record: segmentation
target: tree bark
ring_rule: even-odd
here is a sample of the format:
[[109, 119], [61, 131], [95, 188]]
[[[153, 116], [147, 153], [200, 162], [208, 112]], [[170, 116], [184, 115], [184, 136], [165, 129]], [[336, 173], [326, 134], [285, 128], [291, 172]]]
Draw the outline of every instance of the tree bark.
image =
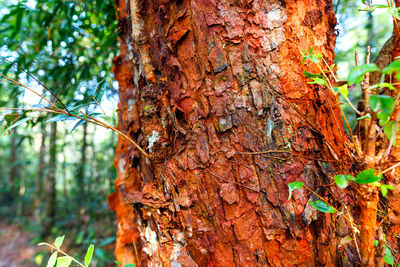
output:
[[[86, 171], [85, 173], [86, 163], [86, 157], [88, 144], [87, 143], [87, 122], [82, 125], [83, 130], [82, 135], [81, 151], [80, 152], [81, 156], [81, 160], [78, 164], [78, 169], [76, 179], [76, 187], [78, 190], [78, 199], [77, 197], [78, 203], [80, 203], [85, 199], [86, 191], [85, 179]], [[89, 183], [87, 186], [89, 187]]]
[[[383, 210], [388, 214], [385, 216], [380, 218], [382, 223], [382, 227], [386, 237], [386, 244], [391, 250], [395, 260], [394, 266], [400, 265], [400, 257], [399, 259], [400, 247], [399, 239], [400, 227], [400, 168], [396, 167], [385, 174], [385, 183], [394, 186], [395, 189], [389, 192], [387, 197], [387, 201], [380, 203], [379, 209]], [[392, 52], [388, 63], [399, 58], [400, 54], [400, 22], [394, 19], [393, 40]], [[386, 163], [387, 167], [392, 166], [400, 161], [400, 148], [398, 144], [400, 144], [400, 131], [398, 131], [396, 137], [396, 146], [393, 146], [389, 157]], [[398, 102], [392, 116], [392, 119], [399, 121], [400, 106]], [[400, 90], [400, 86], [396, 85], [397, 92], [389, 92], [395, 98]], [[398, 83], [393, 74], [393, 76], [389, 78], [393, 83]], [[395, 0], [396, 7], [400, 7], [400, 0]]]
[[39, 154], [38, 163], [36, 173], [35, 189], [36, 191], [34, 206], [34, 215], [35, 213], [36, 221], [39, 222], [40, 220], [40, 210], [41, 210], [43, 206], [41, 205], [43, 200], [44, 185], [43, 181], [44, 181], [45, 160], [46, 148], [46, 143], [47, 133], [46, 126], [45, 124], [41, 124], [40, 128], [41, 136], [41, 140]]
[[9, 175], [10, 181], [11, 191], [14, 196], [18, 196], [19, 186], [20, 172], [18, 164], [18, 160], [19, 160], [17, 143], [18, 141], [18, 133], [16, 128], [15, 128], [11, 130], [10, 139], [10, 158], [9, 163], [11, 167], [10, 166], [10, 171]]
[[287, 183], [300, 180], [323, 196], [335, 196], [338, 203], [349, 203], [345, 192], [320, 186], [330, 184], [336, 172], [347, 173], [352, 163], [346, 156], [345, 134], [334, 96], [328, 89], [309, 86], [303, 74], [304, 70], [318, 72], [315, 66], [302, 64], [301, 50], [315, 46], [329, 64], [333, 64], [336, 20], [334, 16], [331, 1], [211, 1], [179, 1], [157, 0], [153, 1], [117, 0], [121, 54], [114, 59], [114, 72], [120, 88], [119, 127], [149, 152], [152, 158], [146, 158], [127, 141], [119, 137], [115, 162], [117, 173], [114, 193], [109, 198], [110, 207], [117, 213], [118, 226], [115, 253], [117, 261], [145, 266], [155, 264], [193, 266], [322, 266], [343, 265], [359, 262], [359, 256], [352, 245], [338, 246], [344, 237], [353, 234], [341, 216], [319, 213], [307, 203], [315, 198], [304, 189], [294, 192], [294, 197], [289, 201]]
[[48, 170], [46, 178], [46, 197], [45, 216], [44, 231], [45, 236], [49, 234], [52, 227], [54, 226], [56, 210], [56, 171], [57, 157], [56, 159], [57, 153], [56, 145], [57, 135], [57, 123], [53, 121], [50, 125], [49, 146], [49, 155]]

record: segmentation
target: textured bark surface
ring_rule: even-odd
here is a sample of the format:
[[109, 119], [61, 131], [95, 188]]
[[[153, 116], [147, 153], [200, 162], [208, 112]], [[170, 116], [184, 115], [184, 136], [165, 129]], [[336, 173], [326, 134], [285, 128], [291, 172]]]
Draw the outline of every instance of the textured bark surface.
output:
[[[400, 168], [398, 167], [385, 174], [385, 183], [394, 186], [395, 189], [388, 193], [387, 201], [382, 202], [379, 208], [389, 212], [388, 216], [382, 225], [383, 230], [384, 230], [388, 247], [392, 250], [396, 264], [400, 264]], [[391, 61], [394, 60], [400, 56], [400, 25], [399, 21], [394, 21], [393, 51], [391, 54]], [[387, 164], [389, 167], [400, 161], [400, 147], [398, 145], [393, 148]], [[398, 103], [392, 116], [393, 119], [398, 119], [400, 108]], [[399, 144], [400, 140], [400, 133], [398, 130], [396, 137], [396, 143]], [[400, 1], [396, 0], [396, 6], [400, 8]], [[400, 86], [396, 85], [397, 90], [400, 90]]]
[[[245, 266], [321, 266], [344, 265], [358, 261], [358, 256], [353, 247], [340, 245], [341, 239], [352, 234], [341, 216], [319, 213], [307, 203], [315, 198], [304, 190], [295, 191], [292, 199], [288, 200], [288, 183], [299, 180], [323, 195], [336, 192], [324, 191], [329, 187], [319, 187], [332, 182], [333, 169], [346, 173], [350, 165], [345, 156], [345, 139], [339, 111], [334, 105], [334, 96], [327, 90], [307, 85], [302, 71], [312, 71], [313, 67], [302, 65], [300, 51], [314, 46], [332, 64], [335, 37], [334, 32], [335, 20], [331, 1], [226, 1], [199, 0], [195, 1], [175, 1], [161, 0], [133, 2], [117, 0], [121, 54], [114, 59], [114, 72], [120, 88], [119, 127], [153, 155], [151, 160], [145, 158], [127, 140], [119, 139], [115, 161], [118, 173], [115, 183], [116, 192], [109, 197], [110, 207], [117, 213], [118, 225], [115, 255], [120, 262], [148, 266], [159, 264], [178, 266]], [[346, 198], [342, 191], [340, 198], [346, 203]]]
[[57, 149], [56, 145], [57, 135], [57, 123], [53, 122], [50, 124], [49, 143], [49, 151], [48, 149], [49, 154], [48, 169], [46, 177], [46, 183], [45, 187], [46, 191], [45, 221], [43, 224], [44, 229], [43, 230], [44, 234], [46, 235], [50, 234], [50, 230], [54, 225], [54, 221], [56, 213], [56, 161], [57, 163], [56, 157]]

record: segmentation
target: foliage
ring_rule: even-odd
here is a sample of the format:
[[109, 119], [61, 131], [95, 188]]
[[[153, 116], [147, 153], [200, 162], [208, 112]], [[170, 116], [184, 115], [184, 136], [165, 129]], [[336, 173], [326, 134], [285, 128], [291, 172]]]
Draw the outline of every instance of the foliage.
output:
[[[84, 264], [79, 261], [75, 258], [69, 255], [61, 249], [61, 246], [64, 240], [65, 235], [61, 236], [58, 236], [53, 243], [54, 244], [51, 244], [44, 242], [37, 244], [41, 246], [43, 245], [47, 246], [53, 250], [55, 250], [50, 257], [47, 264], [47, 267], [69, 267], [73, 262], [80, 266], [85, 267], [89, 267], [93, 256], [94, 249], [94, 245], [90, 244], [85, 255]], [[123, 266], [126, 267], [135, 267], [135, 265], [133, 264], [127, 264]], [[59, 254], [64, 255], [62, 256], [58, 256]], [[120, 265], [120, 263], [117, 264]]]
[[[114, 233], [113, 217], [104, 200], [108, 194], [112, 192], [112, 180], [115, 176], [113, 161], [116, 136], [96, 129], [96, 138], [92, 138], [94, 130], [91, 126], [87, 126], [87, 162], [80, 162], [83, 143], [83, 121], [78, 113], [81, 109], [86, 115], [100, 117], [112, 124], [116, 121], [115, 115], [105, 117], [98, 107], [100, 103], [105, 108], [107, 114], [112, 104], [110, 100], [116, 95], [116, 87], [111, 74], [112, 61], [118, 50], [116, 15], [113, 1], [71, 1], [51, 0], [41, 1], [10, 0], [0, 2], [0, 74], [5, 75], [0, 78], [0, 115], [1, 133], [5, 134], [0, 140], [0, 149], [6, 153], [0, 153], [0, 183], [2, 190], [0, 200], [0, 217], [18, 223], [41, 238], [45, 230], [53, 234], [61, 231], [67, 232], [69, 236], [81, 236], [82, 238], [77, 250], [91, 242], [96, 244], [95, 256], [99, 267], [112, 260], [112, 246], [109, 241]], [[43, 178], [49, 171], [48, 164], [48, 128], [44, 124], [43, 131], [38, 128], [46, 119], [40, 115], [40, 110], [48, 108], [54, 111], [61, 104], [57, 102], [54, 106], [37, 96], [41, 95], [53, 103], [54, 94], [63, 102], [73, 104], [66, 106], [80, 118], [66, 120], [67, 126], [58, 126], [56, 149], [56, 189], [57, 213], [54, 219], [55, 223], [50, 229], [43, 229], [42, 224], [50, 219], [44, 215], [44, 200], [50, 193], [43, 181], [42, 190], [38, 196], [37, 169], [41, 167]], [[38, 162], [41, 136], [45, 136], [44, 161], [40, 167]], [[19, 175], [15, 180], [14, 191], [9, 181], [10, 171], [14, 165], [19, 171]], [[80, 185], [85, 193], [91, 195], [77, 202], [80, 191]], [[38, 95], [20, 85], [23, 83], [38, 92]], [[20, 131], [17, 126], [31, 127], [30, 131]], [[10, 156], [12, 149], [19, 156], [14, 159]], [[71, 131], [76, 131], [74, 137], [66, 134]], [[85, 170], [81, 175], [76, 170], [81, 168]], [[39, 261], [42, 254], [38, 253], [35, 258]], [[26, 106], [37, 110], [23, 110]], [[16, 144], [14, 148], [10, 145], [13, 139]], [[4, 107], [12, 107], [17, 109], [4, 109]], [[40, 84], [47, 85], [48, 91]], [[82, 180], [78, 185], [77, 177]], [[58, 120], [59, 116], [50, 120]], [[93, 187], [94, 182], [99, 186]], [[12, 82], [4, 77], [11, 78]]]
[[[395, 85], [386, 81], [384, 77], [381, 83], [369, 85], [368, 77], [372, 73], [377, 72], [387, 76], [394, 75], [396, 79], [400, 79], [400, 60], [395, 60], [385, 68], [381, 70], [376, 64], [370, 62], [370, 58], [367, 58], [367, 63], [357, 66], [348, 72], [347, 81], [338, 81], [334, 73], [334, 67], [328, 65], [323, 56], [314, 50], [314, 46], [307, 50], [302, 50], [303, 64], [310, 62], [319, 68], [317, 73], [304, 72], [305, 77], [313, 80], [307, 83], [322, 87], [326, 87], [335, 95], [340, 94], [359, 117], [355, 122], [359, 124], [363, 121], [367, 121], [371, 125], [372, 121], [377, 121], [380, 127], [379, 132], [383, 132], [387, 139], [384, 143], [387, 145], [381, 150], [389, 155], [392, 145], [395, 145], [395, 139], [398, 129], [398, 119], [393, 119], [393, 114], [400, 95], [399, 93], [395, 98], [387, 94], [382, 94], [384, 87], [397, 92]], [[383, 177], [383, 173], [396, 166], [392, 166], [386, 170], [366, 169], [359, 172], [355, 177], [350, 174], [340, 174], [334, 176], [334, 181], [339, 188], [346, 189], [352, 181], [355, 184], [375, 186], [380, 189], [383, 197], [387, 196], [389, 190], [394, 190], [394, 186], [379, 183]], [[326, 213], [338, 213], [346, 219], [351, 225], [355, 232], [358, 232], [357, 227], [353, 225], [353, 221], [347, 216], [340, 212], [321, 196], [308, 187], [302, 181], [296, 181], [288, 184], [290, 199], [294, 190], [304, 187], [322, 200], [309, 201], [310, 205], [319, 211]], [[358, 147], [354, 139], [353, 133], [340, 102], [339, 107], [343, 120], [344, 125], [346, 125], [349, 135], [353, 142], [353, 146], [355, 149], [353, 157], [355, 162], [363, 162], [368, 151]], [[348, 88], [355, 85], [359, 85], [363, 92], [363, 99], [370, 105], [363, 107], [360, 112], [350, 101]], [[365, 139], [365, 147], [372, 146], [376, 146], [375, 139]], [[357, 136], [359, 140], [364, 141], [361, 136]], [[373, 5], [368, 8], [374, 7]]]

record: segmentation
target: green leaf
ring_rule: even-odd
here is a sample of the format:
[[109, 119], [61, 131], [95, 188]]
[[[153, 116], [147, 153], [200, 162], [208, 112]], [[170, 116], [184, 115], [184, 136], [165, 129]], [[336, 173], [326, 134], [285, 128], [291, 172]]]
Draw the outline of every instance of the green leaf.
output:
[[394, 106], [394, 102], [393, 98], [387, 95], [371, 95], [369, 100], [372, 110], [375, 112], [381, 111], [385, 113], [391, 113], [393, 110]]
[[396, 121], [392, 120], [387, 123], [386, 124], [384, 127], [384, 132], [388, 140], [392, 140], [393, 137], [393, 144], [395, 147], [396, 143], [396, 135], [399, 127]]
[[349, 85], [357, 84], [361, 82], [362, 81], [365, 74], [369, 72], [371, 72], [380, 71], [379, 67], [375, 64], [373, 63], [371, 64], [364, 64], [354, 68], [350, 72], [347, 80]]
[[4, 130], [4, 132], [6, 132], [26, 122], [34, 118], [30, 116], [29, 116], [27, 117], [26, 117], [15, 122]]
[[69, 116], [64, 114], [60, 114], [58, 115], [57, 115], [45, 121], [46, 122], [54, 122], [67, 120], [69, 117]]
[[343, 85], [338, 87], [333, 87], [333, 89], [335, 93], [339, 92], [346, 98], [348, 98], [348, 85], [346, 84]]
[[71, 265], [73, 258], [69, 256], [62, 256], [64, 257], [59, 257], [57, 260], [56, 266], [54, 267], [69, 267]]
[[385, 95], [371, 95], [369, 100], [371, 108], [374, 112], [377, 112], [377, 117], [380, 119], [379, 124], [382, 125], [387, 122], [387, 121], [390, 117], [394, 109], [394, 101], [392, 97]]
[[318, 84], [326, 86], [327, 84], [325, 80], [325, 79], [320, 78], [316, 77], [314, 77], [312, 82], [307, 82], [307, 84]]
[[94, 245], [92, 244], [91, 244], [88, 249], [85, 256], [85, 266], [88, 267], [92, 258], [94, 249]]
[[319, 200], [315, 201], [310, 201], [310, 204], [316, 209], [322, 212], [327, 213], [334, 213], [336, 212], [334, 208], [328, 205], [324, 202]]
[[400, 60], [396, 60], [392, 62], [387, 66], [387, 67], [383, 69], [382, 73], [385, 74], [389, 74], [389, 75], [393, 73], [394, 72], [399, 72], [400, 70]]
[[57, 259], [57, 252], [54, 252], [49, 259], [48, 264], [47, 262], [47, 267], [54, 267]]
[[83, 124], [87, 122], [87, 121], [82, 119], [76, 123], [73, 127], [70, 132], [70, 134], [78, 127]]
[[85, 98], [85, 99], [77, 101], [67, 106], [67, 108], [69, 111], [73, 111], [80, 108], [90, 106], [88, 105], [95, 104], [94, 100], [91, 98]]
[[371, 87], [372, 88], [389, 88], [391, 90], [397, 91], [395, 87], [392, 84], [384, 82], [385, 83], [380, 83]]
[[115, 262], [117, 265], [121, 265], [121, 264], [119, 261], [115, 261]]
[[368, 113], [366, 115], [361, 117], [357, 118], [357, 121], [364, 119], [368, 119], [366, 118], [371, 119], [372, 119], [371, 115]]
[[60, 249], [61, 246], [65, 237], [65, 235], [61, 236], [60, 236], [56, 238], [54, 242], [54, 246], [59, 249]]
[[85, 232], [84, 231], [80, 231], [77, 236], [76, 240], [76, 244], [78, 244], [78, 245], [82, 243], [84, 236]]
[[384, 262], [390, 265], [393, 265], [394, 263], [394, 259], [391, 251], [387, 245], [385, 245], [385, 251]]
[[17, 119], [22, 115], [19, 113], [12, 113], [10, 114], [5, 114], [4, 119], [6, 122], [8, 128], [13, 122], [17, 121]]
[[289, 196], [288, 200], [290, 200], [291, 199], [292, 193], [295, 189], [299, 189], [303, 187], [304, 186], [304, 182], [298, 181], [293, 182], [288, 184], [289, 192]]
[[343, 189], [344, 189], [348, 186], [349, 182], [349, 180], [353, 181], [356, 179], [353, 176], [349, 175], [337, 175], [334, 177], [335, 183], [336, 181], [337, 186]]
[[308, 71], [303, 71], [303, 75], [304, 74], [306, 78], [312, 78], [316, 77], [323, 78], [323, 75], [319, 74], [315, 74], [307, 72]]
[[124, 267], [136, 267], [136, 265], [132, 264], [128, 264], [124, 265]]
[[382, 179], [382, 174], [375, 175], [376, 170], [374, 169], [366, 169], [358, 174], [356, 177], [356, 178], [355, 182], [361, 184], [367, 184], [376, 182]]
[[392, 190], [396, 189], [391, 185], [383, 184], [380, 185], [381, 192], [383, 197], [387, 197], [386, 196], [388, 192], [388, 190]]

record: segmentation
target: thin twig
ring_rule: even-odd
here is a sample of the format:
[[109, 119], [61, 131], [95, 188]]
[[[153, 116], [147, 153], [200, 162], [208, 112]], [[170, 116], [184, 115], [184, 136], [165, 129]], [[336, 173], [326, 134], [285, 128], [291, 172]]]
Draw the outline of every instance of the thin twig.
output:
[[111, 124], [109, 120], [108, 122], [107, 116], [105, 112], [94, 96], [93, 97], [92, 95], [93, 99], [97, 105], [101, 110], [103, 114], [105, 117], [105, 118], [109, 124]]
[[50, 247], [58, 252], [62, 253], [64, 255], [69, 257], [80, 266], [85, 267], [85, 265], [84, 265], [78, 261], [73, 257], [64, 252], [56, 247], [48, 243], [44, 243], [46, 242], [39, 244], [40, 245], [46, 245]]
[[332, 208], [345, 219], [358, 231], [359, 231], [356, 224], [353, 223], [351, 219], [348, 218], [348, 217], [338, 210], [333, 206], [317, 193], [308, 187], [304, 184], [303, 185], [303, 186], [319, 198], [326, 204]]
[[17, 68], [24, 72], [25, 73], [34, 80], [46, 90], [51, 93], [54, 98], [61, 104], [68, 114], [72, 114], [70, 112], [64, 104], [58, 97], [54, 92], [53, 92], [45, 85], [39, 80], [31, 74], [27, 72], [27, 71], [20, 67], [14, 61], [14, 63], [4, 58], [4, 60], [12, 64], [16, 64]]
[[377, 227], [380, 227], [382, 224], [393, 210], [394, 209], [391, 209], [377, 225]]
[[400, 166], [400, 162], [392, 166], [381, 172], [381, 174], [383, 174], [399, 166]]
[[46, 101], [51, 105], [52, 105], [52, 102], [43, 96], [32, 89], [12, 79], [0, 73], [0, 76], [3, 77], [17, 85], [21, 86], [35, 94]]

